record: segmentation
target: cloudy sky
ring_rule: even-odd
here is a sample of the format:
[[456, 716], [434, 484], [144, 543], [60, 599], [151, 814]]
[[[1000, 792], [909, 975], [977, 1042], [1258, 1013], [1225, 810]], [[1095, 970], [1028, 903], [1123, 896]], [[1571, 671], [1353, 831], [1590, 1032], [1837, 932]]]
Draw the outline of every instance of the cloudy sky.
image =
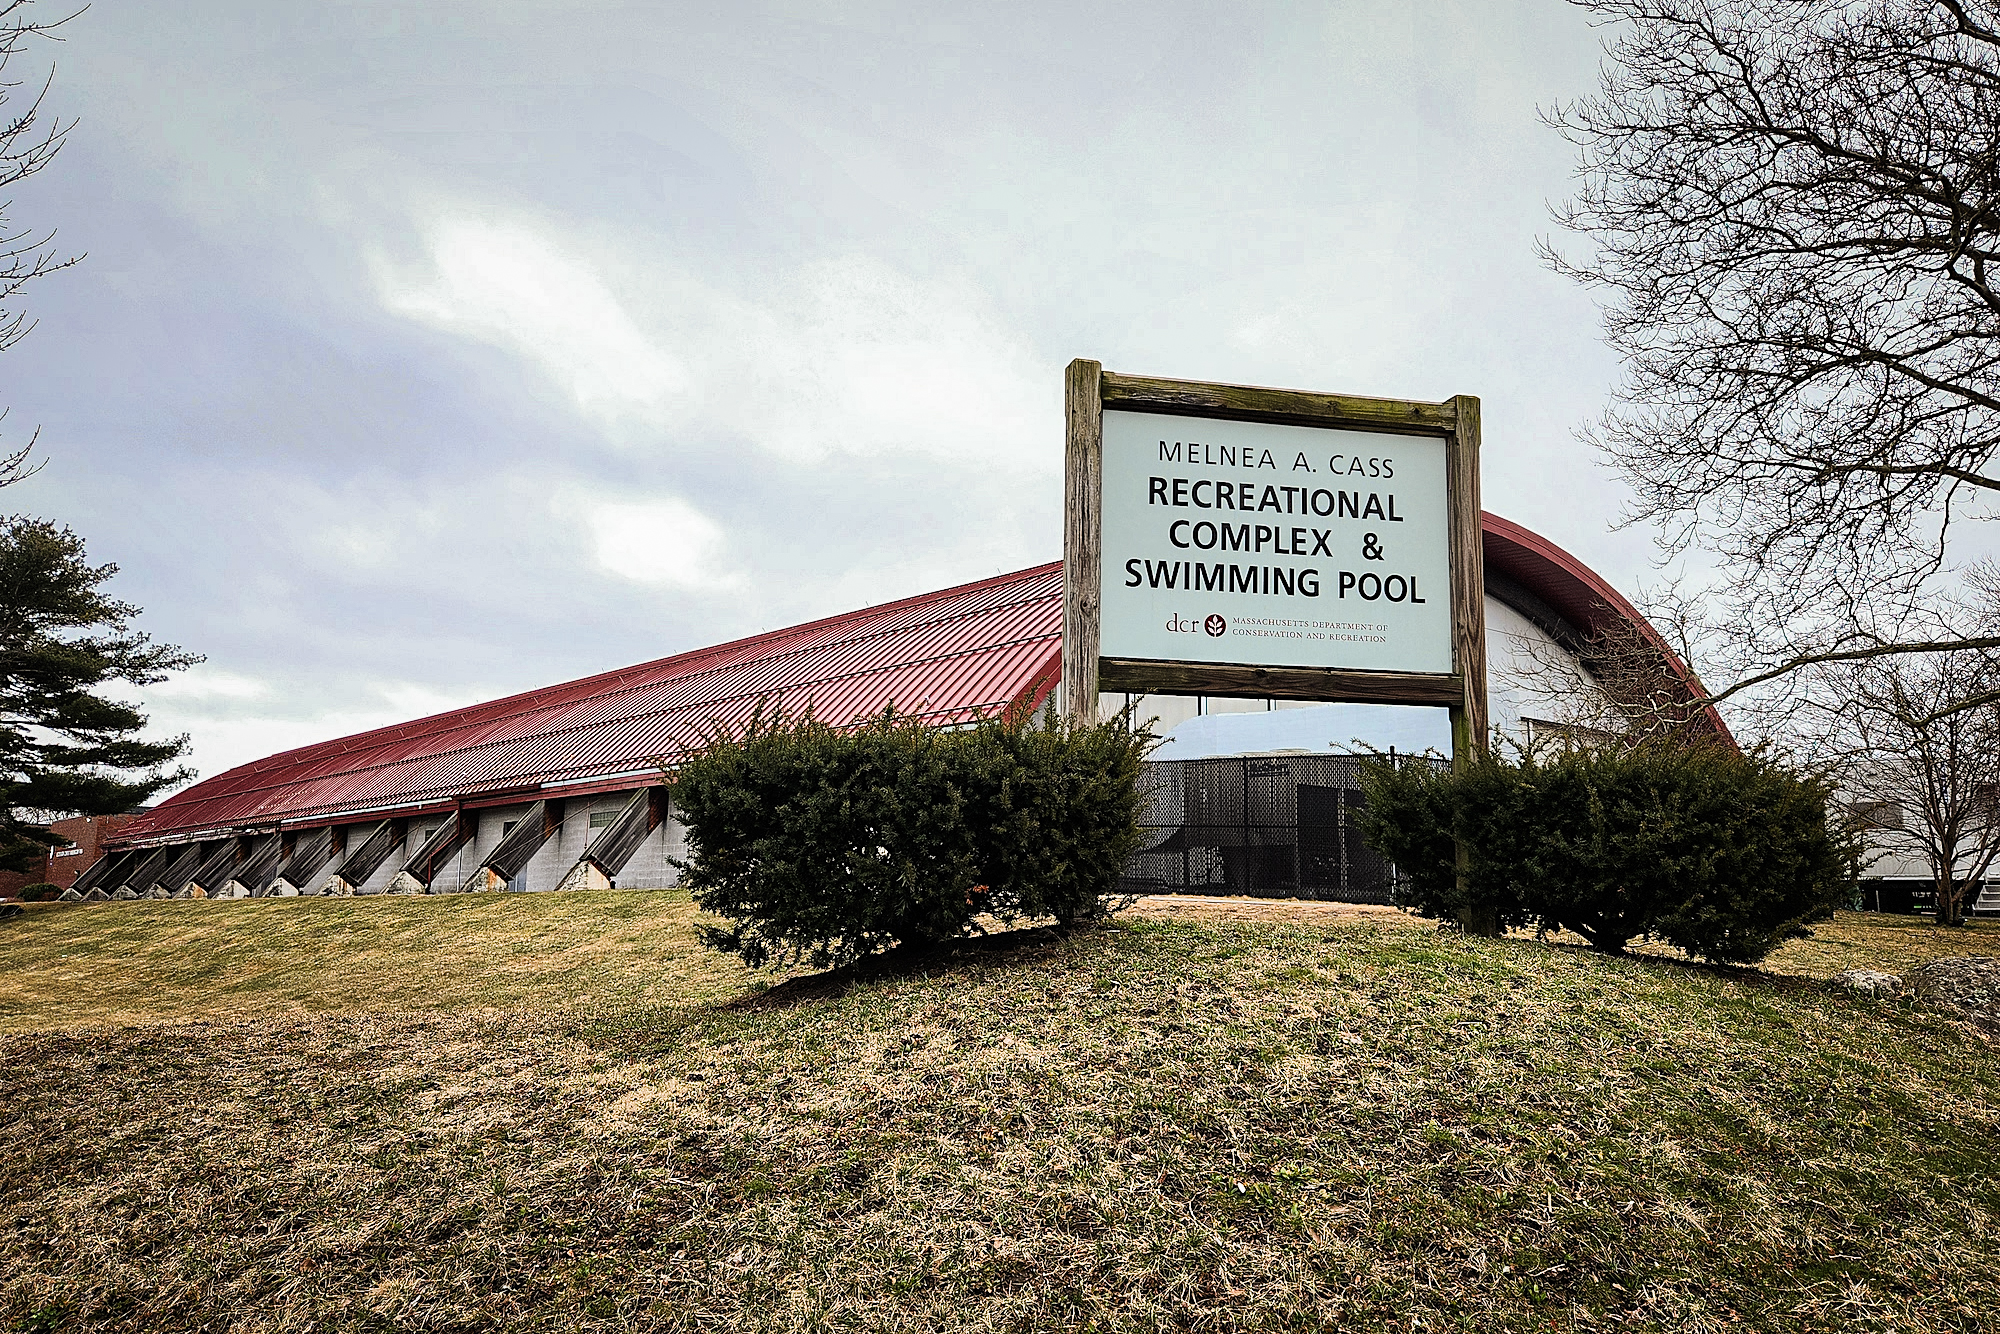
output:
[[88, 257], [24, 295], [39, 328], [0, 362], [8, 439], [40, 426], [48, 468], [5, 499], [77, 527], [156, 636], [207, 654], [207, 664], [145, 695], [162, 732], [190, 731], [203, 775], [282, 748], [1058, 557], [1062, 368], [1077, 355], [1133, 372], [1435, 399], [1463, 391], [1484, 398], [1486, 505], [1553, 537], [1629, 590], [1651, 577], [1649, 536], [1608, 531], [1623, 493], [1572, 433], [1601, 407], [1614, 374], [1589, 297], [1539, 267], [1531, 251], [1572, 163], [1535, 108], [1594, 87], [1599, 35], [1558, 0], [1261, 5], [461, 2], [96, 0], [65, 32], [47, 107], [79, 122], [57, 163], [13, 193], [10, 216]]

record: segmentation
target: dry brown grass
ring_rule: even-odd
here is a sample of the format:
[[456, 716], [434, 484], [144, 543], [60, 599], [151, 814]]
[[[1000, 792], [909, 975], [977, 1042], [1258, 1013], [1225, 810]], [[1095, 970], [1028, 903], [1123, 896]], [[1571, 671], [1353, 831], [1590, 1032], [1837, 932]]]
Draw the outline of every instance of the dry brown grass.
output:
[[[144, 901], [87, 906], [29, 905], [25, 916], [0, 925], [0, 1032], [227, 1017], [498, 1008], [570, 1009], [582, 1002], [655, 1006], [728, 1000], [783, 979], [784, 973], [755, 975], [697, 946], [693, 928], [698, 915], [685, 892], [596, 893], [232, 901]], [[2000, 954], [2000, 922], [1947, 930], [1920, 919], [1844, 912], [1808, 940], [1786, 945], [1762, 966], [1766, 972], [1821, 979], [1853, 966], [1901, 973], [1932, 958], [1958, 954]], [[1209, 923], [1366, 924], [1384, 930], [1434, 932], [1437, 924], [1386, 907], [1197, 896], [1160, 896], [1139, 901], [1133, 916]]]
[[[1810, 938], [1785, 944], [1759, 966], [1759, 971], [1779, 976], [1829, 979], [1850, 968], [1902, 974], [1936, 958], [1971, 955], [2000, 955], [2000, 920], [1978, 920], [1957, 928], [1941, 928], [1929, 917], [1840, 912], [1832, 921], [1816, 925]], [[1319, 902], [1194, 895], [1162, 895], [1141, 899], [1131, 911], [1138, 916], [1206, 922], [1263, 922], [1286, 924], [1366, 922], [1384, 929], [1436, 930], [1439, 924], [1387, 907]], [[1687, 956], [1669, 946], [1639, 942], [1633, 952], [1653, 957], [1681, 959]], [[1588, 944], [1582, 937], [1563, 933], [1552, 938], [1554, 944], [1583, 947]], [[1518, 932], [1516, 938], [1535, 939], [1531, 932]]]
[[[1850, 968], [1902, 974], [1936, 958], [1972, 955], [2000, 956], [2000, 920], [1977, 920], [1957, 928], [1941, 928], [1929, 917], [1840, 912], [1833, 921], [1816, 925], [1809, 938], [1785, 944], [1759, 965], [1757, 970], [1777, 976], [1829, 979]], [[1439, 924], [1388, 907], [1220, 896], [1160, 895], [1140, 900], [1131, 911], [1138, 916], [1206, 922], [1263, 922], [1286, 924], [1365, 922], [1384, 929], [1437, 930]], [[1671, 946], [1638, 941], [1632, 949], [1636, 955], [1685, 960], [1686, 956]], [[1549, 940], [1557, 945], [1587, 947], [1583, 937], [1561, 932]], [[1515, 939], [1535, 939], [1533, 932], [1515, 932]]]
[[[343, 984], [372, 1015], [336, 1014], [341, 964], [327, 955], [297, 975], [315, 1004], [193, 1022], [0, 1036], [0, 1101], [17, 1128], [0, 1177], [0, 1324], [35, 1330], [1358, 1329], [1979, 1330], [2000, 1310], [1997, 1051], [1982, 1037], [1900, 1004], [1861, 1001], [1804, 981], [1353, 922], [1134, 921], [1060, 941], [1040, 937], [861, 982], [796, 982], [756, 996], [735, 964], [672, 953], [673, 899], [635, 894], [636, 906], [604, 929], [627, 944], [593, 954], [581, 925], [541, 978], [595, 966], [605, 991], [565, 978], [559, 1007], [523, 976], [483, 977], [477, 962], [509, 960], [477, 927], [521, 901], [396, 901], [350, 907], [406, 912], [436, 956]], [[517, 999], [474, 1012], [390, 1013], [423, 985], [439, 1007]], [[660, 1003], [678, 969], [701, 995]], [[648, 940], [670, 957], [648, 970]], [[115, 1008], [139, 1003], [121, 980]]]
[[1847, 969], [1866, 969], [1903, 974], [1935, 958], [1974, 955], [2000, 955], [2000, 921], [1980, 920], [1958, 928], [1943, 928], [1927, 917], [1842, 912], [1834, 922], [1816, 927], [1810, 939], [1787, 943], [1761, 965], [1768, 972], [1814, 978], [1829, 978]]
[[696, 912], [682, 891], [218, 901], [135, 901], [82, 906], [32, 904], [25, 916], [0, 925], [0, 1033], [76, 1024], [121, 1024], [205, 1018], [477, 1008], [569, 1008], [581, 998], [643, 1004], [702, 1002], [740, 994], [747, 982], [742, 968], [699, 947], [690, 928]]

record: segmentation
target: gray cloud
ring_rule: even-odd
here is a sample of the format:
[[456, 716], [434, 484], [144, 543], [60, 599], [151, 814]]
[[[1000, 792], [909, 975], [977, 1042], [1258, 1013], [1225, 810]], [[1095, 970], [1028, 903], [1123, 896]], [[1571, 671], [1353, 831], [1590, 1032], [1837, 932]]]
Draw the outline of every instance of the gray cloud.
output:
[[82, 119], [70, 149], [15, 204], [90, 258], [31, 293], [42, 327], [4, 362], [10, 429], [42, 424], [51, 466], [10, 499], [79, 527], [157, 634], [208, 653], [209, 665], [146, 696], [162, 728], [192, 731], [208, 774], [266, 751], [1052, 558], [1060, 552], [1060, 369], [1077, 354], [1135, 371], [1425, 397], [1472, 391], [1486, 400], [1488, 504], [1567, 545], [1629, 588], [1648, 570], [1645, 536], [1606, 532], [1621, 495], [1570, 434], [1602, 401], [1613, 372], [1587, 298], [1536, 267], [1530, 248], [1570, 162], [1533, 107], [1594, 82], [1594, 34], [1563, 4], [1260, 7], [337, 3], [302, 6], [97, 0], [62, 48], [53, 103]]

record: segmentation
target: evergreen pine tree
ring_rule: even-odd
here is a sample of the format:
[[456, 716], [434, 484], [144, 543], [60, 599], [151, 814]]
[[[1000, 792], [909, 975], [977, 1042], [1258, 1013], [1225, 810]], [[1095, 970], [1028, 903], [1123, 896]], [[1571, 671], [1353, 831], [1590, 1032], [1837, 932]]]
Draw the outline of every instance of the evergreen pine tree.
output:
[[0, 518], [0, 870], [38, 870], [49, 847], [62, 843], [37, 818], [51, 813], [109, 814], [127, 811], [191, 775], [189, 770], [165, 768], [187, 751], [187, 736], [154, 742], [140, 739], [148, 720], [137, 708], [99, 692], [114, 681], [143, 687], [203, 659], [175, 646], [156, 644], [129, 625], [140, 609], [107, 597], [100, 589], [116, 572], [116, 565], [89, 565], [83, 539], [67, 528], [31, 516]]

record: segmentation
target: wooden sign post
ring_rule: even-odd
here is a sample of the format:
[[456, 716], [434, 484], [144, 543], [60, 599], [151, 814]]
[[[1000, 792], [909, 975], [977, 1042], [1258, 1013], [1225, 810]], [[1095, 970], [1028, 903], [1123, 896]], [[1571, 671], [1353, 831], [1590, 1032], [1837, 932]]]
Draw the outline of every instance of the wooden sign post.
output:
[[1061, 664], [1065, 706], [1073, 716], [1094, 720], [1100, 690], [1444, 706], [1451, 710], [1454, 752], [1459, 758], [1485, 746], [1488, 726], [1479, 480], [1480, 400], [1469, 396], [1418, 402], [1150, 378], [1104, 372], [1098, 362], [1077, 359], [1066, 371], [1065, 617]]

